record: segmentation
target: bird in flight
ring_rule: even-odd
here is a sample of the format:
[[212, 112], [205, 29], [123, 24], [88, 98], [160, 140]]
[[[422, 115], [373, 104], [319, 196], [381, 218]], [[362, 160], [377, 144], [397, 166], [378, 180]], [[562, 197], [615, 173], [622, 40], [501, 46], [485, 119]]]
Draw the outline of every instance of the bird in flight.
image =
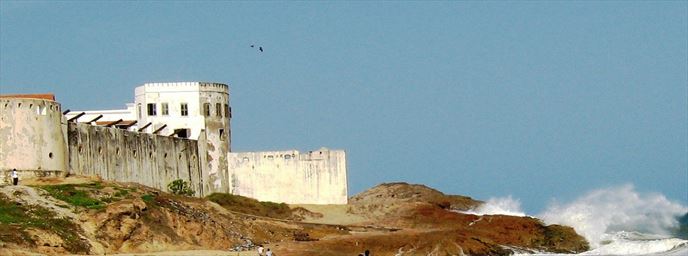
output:
[[[262, 47], [263, 46], [259, 46], [258, 49], [261, 53], [262, 52], [264, 51]], [[251, 44], [250, 46], [251, 48], [255, 48], [255, 45]]]

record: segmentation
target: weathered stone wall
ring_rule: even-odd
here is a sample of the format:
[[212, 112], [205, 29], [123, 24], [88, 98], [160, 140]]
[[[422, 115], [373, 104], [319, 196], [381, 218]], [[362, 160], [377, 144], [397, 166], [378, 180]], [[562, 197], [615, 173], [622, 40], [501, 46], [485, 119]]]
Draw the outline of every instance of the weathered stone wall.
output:
[[347, 173], [345, 152], [341, 150], [333, 150], [323, 149], [306, 153], [293, 150], [289, 151], [228, 153], [231, 193], [254, 198], [263, 201], [283, 202], [293, 204], [347, 204]]
[[65, 139], [61, 123], [62, 119], [60, 104], [52, 100], [21, 98], [1, 98], [0, 103], [0, 184], [11, 182], [10, 173], [12, 169], [17, 169], [20, 179], [47, 176], [62, 176], [66, 174], [67, 158]]
[[107, 180], [138, 183], [166, 191], [166, 186], [174, 180], [179, 179], [188, 181], [198, 196], [204, 196], [202, 171], [199, 159], [198, 141], [143, 133], [132, 132], [120, 129], [97, 126], [93, 126], [86, 124], [69, 123], [68, 130], [69, 169], [70, 173], [100, 177]]
[[[206, 151], [207, 153], [208, 174], [209, 178], [206, 183], [208, 191], [223, 193], [229, 193], [229, 178], [227, 160], [227, 154], [230, 150], [231, 131], [230, 130], [230, 119], [229, 115], [224, 115], [225, 110], [224, 107], [229, 101], [228, 87], [224, 84], [208, 83], [200, 83], [199, 89], [200, 105], [208, 104], [210, 108], [210, 115], [204, 118], [207, 143]], [[228, 108], [225, 112], [229, 112]]]

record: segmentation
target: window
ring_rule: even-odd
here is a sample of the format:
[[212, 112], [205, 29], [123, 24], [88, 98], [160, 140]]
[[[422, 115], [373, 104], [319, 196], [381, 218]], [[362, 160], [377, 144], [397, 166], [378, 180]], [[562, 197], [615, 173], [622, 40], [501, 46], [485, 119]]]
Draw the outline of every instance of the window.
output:
[[224, 131], [224, 129], [219, 129], [219, 134], [220, 140], [225, 140]]
[[37, 108], [37, 115], [46, 115], [46, 107], [44, 106], [38, 105]]
[[182, 129], [175, 129], [173, 133], [177, 135], [177, 137], [182, 138], [189, 138], [190, 136], [190, 129], [184, 128]]
[[229, 117], [229, 109], [228, 104], [224, 104], [224, 115], [225, 117]]
[[163, 115], [169, 115], [169, 110], [168, 103], [161, 103], [162, 116]]
[[181, 111], [181, 116], [188, 116], [188, 107], [187, 103], [181, 103], [180, 107]]
[[222, 117], [222, 107], [221, 103], [216, 103], [216, 116], [221, 117]]
[[156, 108], [156, 104], [154, 103], [149, 103], [147, 104], [148, 116], [155, 116], [157, 113]]
[[204, 103], [204, 107], [203, 110], [204, 112], [203, 111], [204, 116], [210, 116], [210, 103]]

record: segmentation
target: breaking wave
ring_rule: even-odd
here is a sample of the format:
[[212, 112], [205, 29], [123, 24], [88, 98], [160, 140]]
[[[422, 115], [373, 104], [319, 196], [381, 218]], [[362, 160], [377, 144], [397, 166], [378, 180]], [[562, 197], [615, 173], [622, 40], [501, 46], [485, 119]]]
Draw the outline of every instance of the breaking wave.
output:
[[617, 187], [595, 190], [568, 204], [564, 205], [554, 203], [543, 213], [537, 216], [548, 224], [561, 224], [571, 226], [580, 234], [584, 236], [590, 243], [591, 247], [596, 248], [613, 240], [614, 234], [621, 232], [633, 232], [670, 237], [674, 231], [680, 227], [679, 218], [688, 212], [688, 207], [670, 201], [664, 196], [660, 194], [639, 194], [631, 184]]
[[599, 255], [651, 255], [655, 254], [668, 255], [684, 255], [688, 253], [688, 241], [676, 237], [678, 231], [682, 229], [679, 218], [688, 212], [688, 207], [669, 200], [663, 195], [655, 193], [642, 194], [636, 191], [633, 185], [629, 184], [611, 188], [594, 190], [568, 204], [552, 203], [544, 213], [537, 216], [548, 224], [560, 224], [570, 226], [587, 239], [592, 249], [582, 254]]
[[[634, 186], [630, 184], [620, 186], [594, 190], [569, 203], [561, 204], [555, 201], [542, 213], [535, 216], [549, 224], [560, 224], [572, 227], [589, 242], [591, 250], [580, 254], [587, 255], [688, 255], [688, 236], [688, 207], [671, 201], [661, 194], [655, 193], [640, 193], [636, 191]], [[492, 198], [476, 208], [461, 213], [477, 215], [499, 215], [528, 216], [521, 209], [520, 200], [507, 196], [508, 197]], [[535, 255], [555, 255], [557, 254], [539, 254]]]
[[523, 216], [527, 216], [521, 209], [520, 200], [512, 198], [512, 196], [510, 195], [506, 197], [495, 198], [491, 198], [486, 202], [475, 208], [467, 211], [462, 211], [461, 213], [483, 216], [481, 215], [500, 215]]

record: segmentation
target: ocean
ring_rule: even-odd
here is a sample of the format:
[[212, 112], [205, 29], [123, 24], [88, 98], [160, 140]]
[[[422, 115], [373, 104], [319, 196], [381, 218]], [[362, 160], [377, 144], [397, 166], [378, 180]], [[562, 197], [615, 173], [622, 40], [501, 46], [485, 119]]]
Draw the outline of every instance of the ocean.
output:
[[[632, 185], [628, 184], [621, 186], [591, 191], [571, 202], [565, 203], [552, 202], [544, 212], [531, 216], [541, 219], [547, 224], [560, 224], [572, 227], [589, 242], [591, 249], [580, 254], [584, 255], [675, 255], [688, 256], [688, 206], [668, 200], [665, 196], [657, 193], [638, 193]], [[509, 196], [502, 198], [492, 198], [480, 207], [463, 213], [482, 215], [490, 215], [497, 214], [519, 216], [529, 216], [520, 209], [520, 201]], [[517, 252], [516, 255], [566, 255], [568, 254], [532, 253]]]

